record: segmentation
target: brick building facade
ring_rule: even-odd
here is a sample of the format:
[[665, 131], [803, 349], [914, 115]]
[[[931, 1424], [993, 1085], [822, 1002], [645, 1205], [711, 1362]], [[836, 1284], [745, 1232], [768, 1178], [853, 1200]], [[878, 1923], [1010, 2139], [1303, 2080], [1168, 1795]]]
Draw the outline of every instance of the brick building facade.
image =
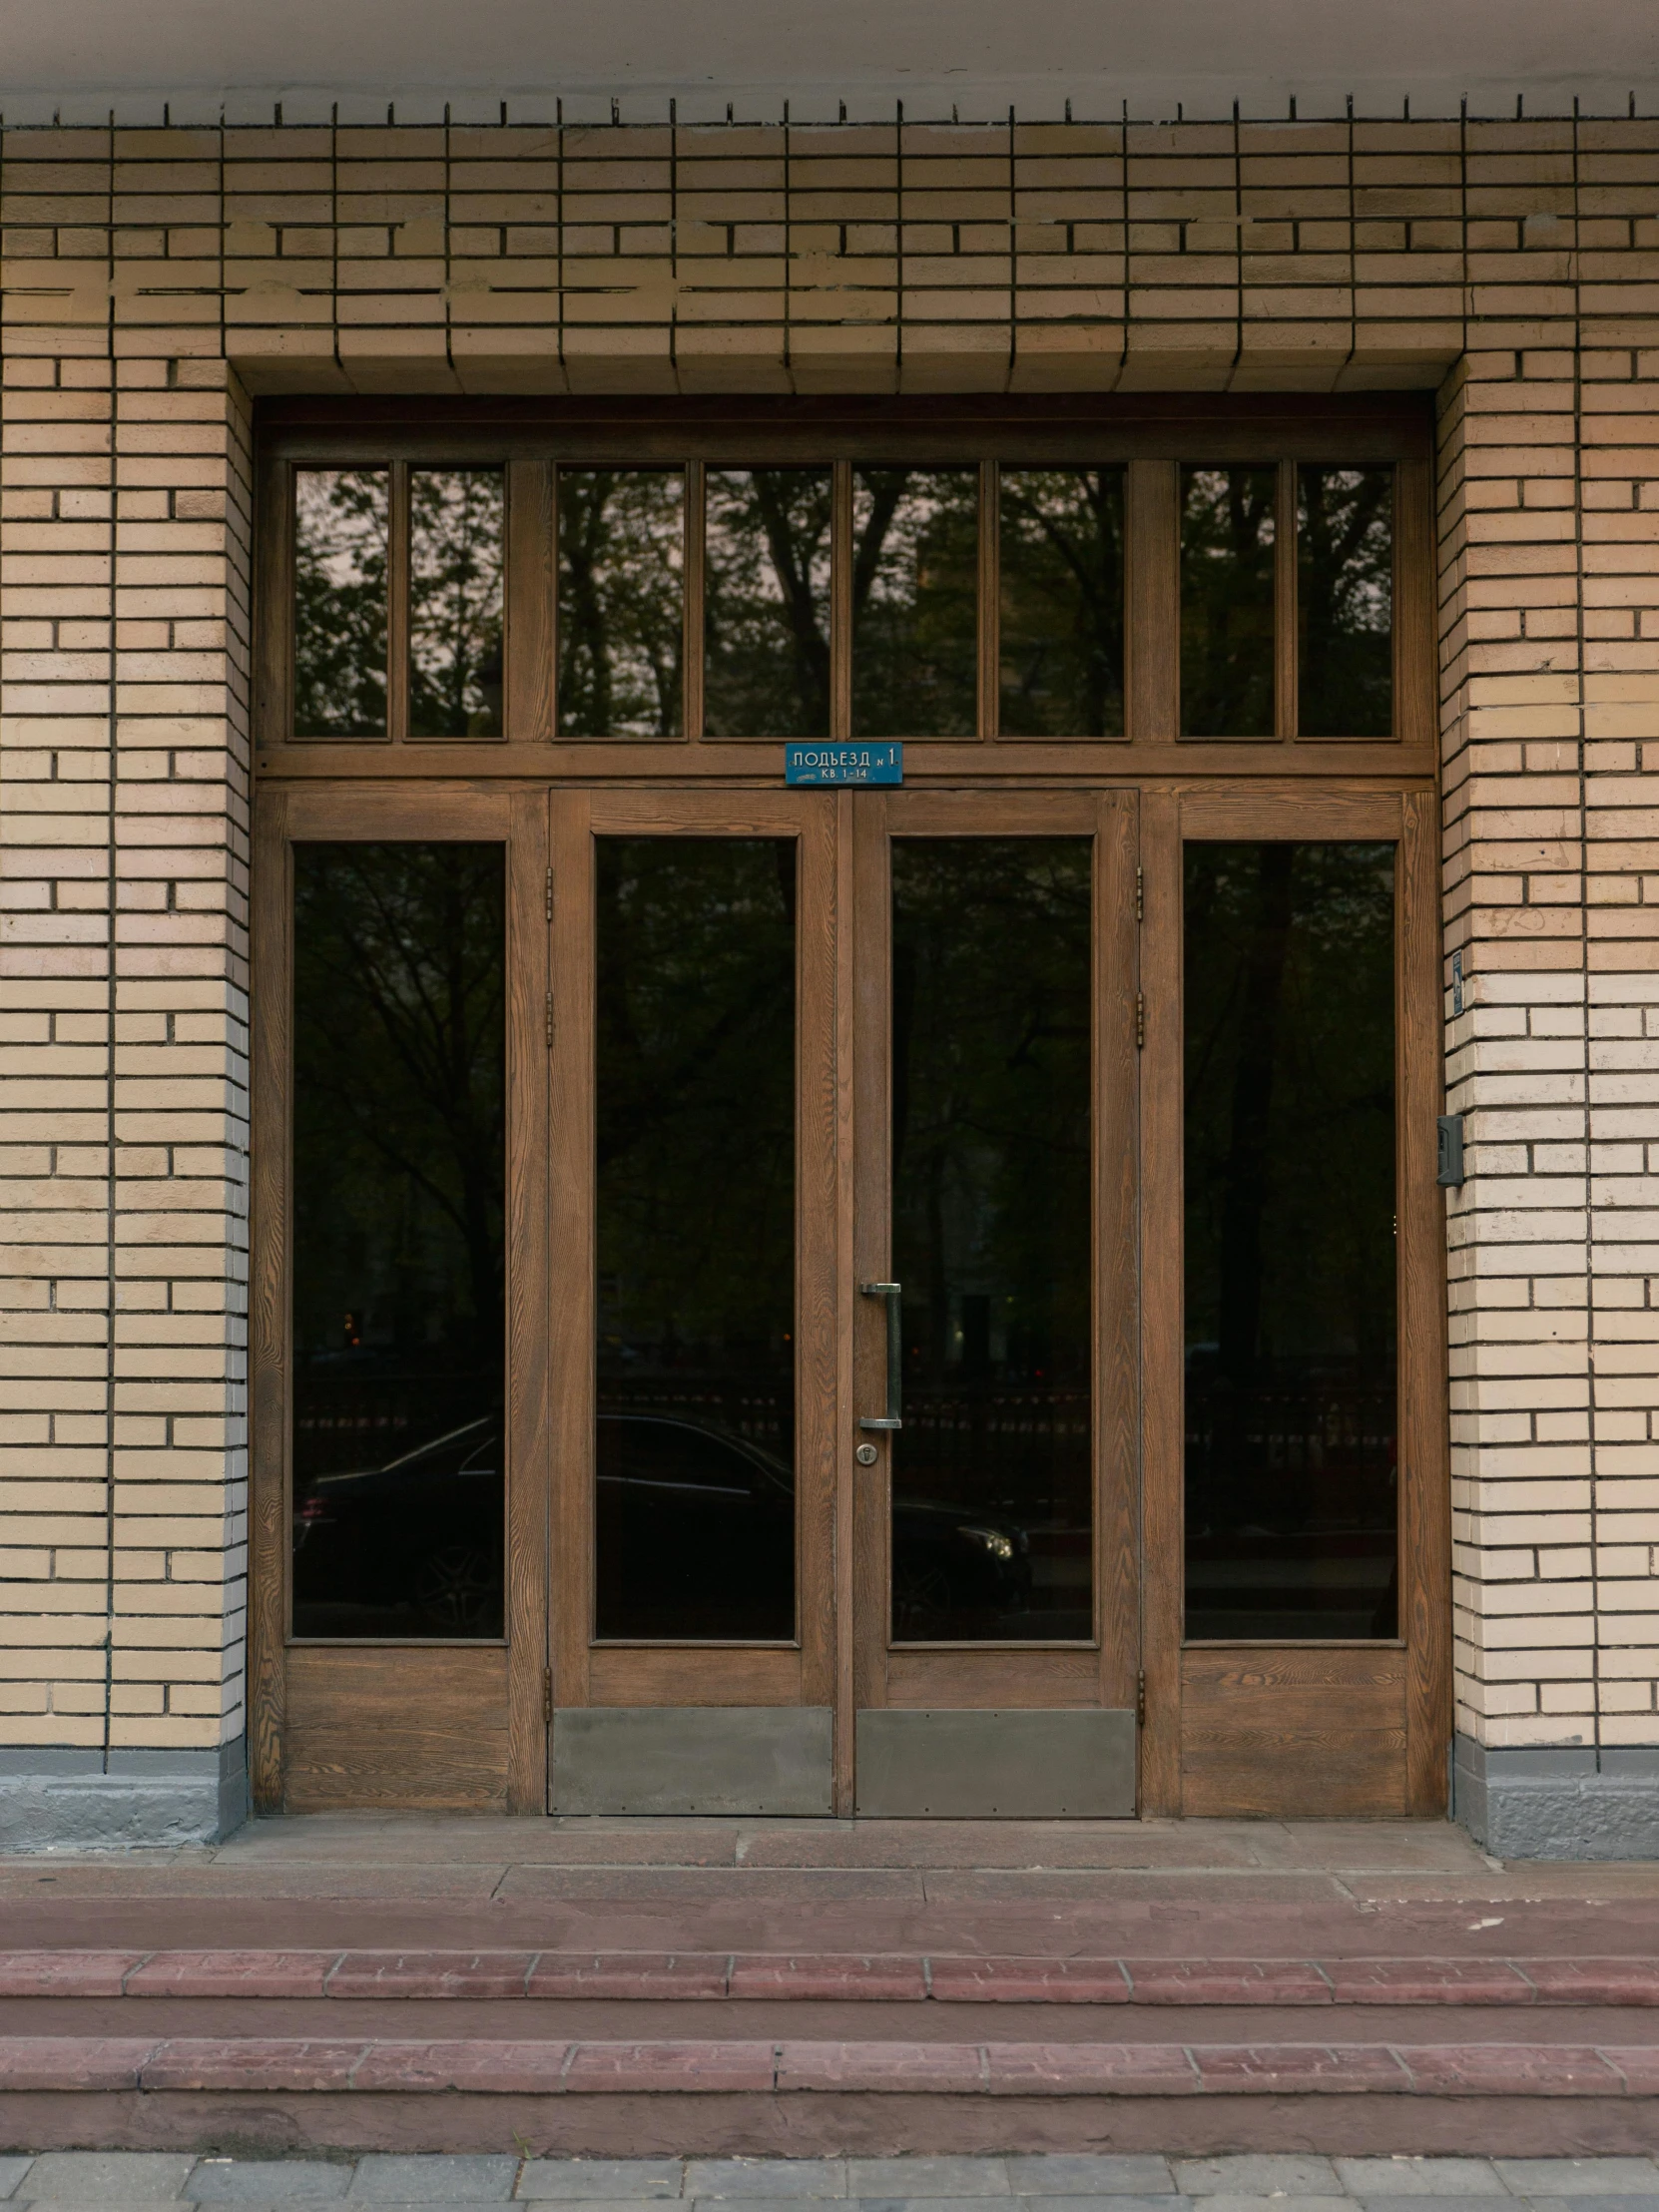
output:
[[1444, 1194], [1455, 1724], [1454, 1813], [1497, 1853], [1629, 1857], [1659, 1849], [1659, 1324], [1650, 1146], [1659, 1140], [1654, 802], [1647, 787], [1659, 678], [1659, 122], [1630, 117], [1293, 122], [707, 124], [541, 121], [8, 128], [3, 141], [0, 876], [3, 881], [4, 1476], [0, 1486], [0, 1834], [8, 1844], [206, 1835], [245, 1806], [249, 1598], [250, 839], [257, 418], [269, 397], [889, 396], [1433, 394], [1445, 1110], [1465, 1117], [1467, 1181]]

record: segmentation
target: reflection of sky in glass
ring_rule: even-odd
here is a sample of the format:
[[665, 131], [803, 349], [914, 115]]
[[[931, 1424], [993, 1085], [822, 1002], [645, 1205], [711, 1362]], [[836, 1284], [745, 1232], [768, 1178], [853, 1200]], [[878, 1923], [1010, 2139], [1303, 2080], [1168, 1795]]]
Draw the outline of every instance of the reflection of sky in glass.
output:
[[344, 471], [301, 469], [295, 475], [296, 551], [299, 558], [314, 564], [329, 584], [337, 589], [365, 582], [376, 564], [384, 562], [388, 523], [388, 471], [363, 469]]
[[705, 732], [713, 737], [822, 737], [829, 732], [831, 475], [828, 468], [710, 469], [706, 473]]
[[1208, 737], [1266, 737], [1274, 734], [1276, 717], [1275, 656], [1275, 518], [1277, 475], [1276, 467], [1183, 465], [1182, 471], [1181, 564], [1181, 734]]
[[501, 469], [413, 470], [410, 474], [410, 730], [416, 736], [498, 735], [501, 729], [504, 479]]
[[381, 469], [295, 471], [293, 729], [300, 736], [384, 736], [386, 727], [388, 471]]
[[559, 541], [558, 628], [558, 724], [562, 733], [579, 736], [679, 736], [681, 728], [681, 669], [683, 650], [684, 473], [682, 469], [585, 469], [560, 467], [558, 474]]
[[973, 468], [859, 468], [853, 477], [853, 734], [858, 737], [973, 736], [977, 729], [977, 569], [978, 471]]
[[1298, 471], [1298, 633], [1301, 735], [1308, 736], [1388, 736], [1392, 725], [1392, 469], [1385, 467], [1364, 469], [1303, 464]]
[[1000, 725], [1004, 735], [1069, 737], [1120, 735], [1123, 729], [1124, 596], [1122, 467], [1003, 468], [1000, 486]]

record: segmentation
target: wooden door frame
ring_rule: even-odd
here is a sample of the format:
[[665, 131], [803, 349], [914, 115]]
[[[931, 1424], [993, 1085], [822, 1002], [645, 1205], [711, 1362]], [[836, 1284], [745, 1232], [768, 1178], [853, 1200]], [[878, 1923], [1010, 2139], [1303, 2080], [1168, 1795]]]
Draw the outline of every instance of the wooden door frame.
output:
[[[1450, 1719], [1450, 1512], [1446, 1415], [1443, 1210], [1435, 1178], [1435, 1117], [1440, 1109], [1439, 1009], [1440, 975], [1437, 809], [1432, 791], [1167, 787], [1144, 795], [1146, 1042], [1143, 1065], [1143, 1308], [1142, 1363], [1146, 1720], [1142, 1741], [1143, 1811], [1170, 1816], [1212, 1810], [1197, 1766], [1209, 1707], [1227, 1705], [1268, 1763], [1270, 1743], [1319, 1734], [1322, 1713], [1346, 1700], [1373, 1747], [1371, 1776], [1344, 1773], [1333, 1749], [1322, 1805], [1307, 1810], [1340, 1810], [1343, 1787], [1372, 1811], [1428, 1817], [1445, 1810]], [[1183, 842], [1234, 838], [1396, 841], [1395, 1010], [1400, 1635], [1388, 1643], [1334, 1640], [1188, 1645], [1183, 1640], [1184, 1522], [1183, 1308]], [[1237, 1812], [1289, 1810], [1268, 1779]]]
[[1135, 1708], [1140, 1639], [1137, 1432], [1138, 1262], [1136, 1005], [1139, 980], [1136, 908], [1137, 795], [1125, 789], [1078, 789], [1061, 792], [859, 794], [853, 803], [852, 876], [856, 934], [853, 1091], [854, 1193], [850, 1382], [844, 1450], [858, 1440], [857, 1415], [883, 1401], [885, 1368], [885, 1316], [870, 1300], [856, 1298], [856, 1281], [886, 1280], [890, 1262], [890, 840], [896, 836], [1075, 835], [1093, 839], [1094, 863], [1091, 981], [1094, 1016], [1092, 1201], [1094, 1544], [1095, 1635], [1090, 1643], [893, 1646], [890, 1633], [890, 1449], [871, 1468], [853, 1467], [852, 1676], [852, 1708]]
[[[547, 1636], [547, 1492], [544, 1347], [547, 1333], [547, 1056], [540, 1044], [547, 979], [546, 805], [541, 791], [406, 785], [262, 789], [255, 804], [253, 928], [250, 1578], [249, 1759], [256, 1805], [272, 1812], [295, 1805], [296, 1745], [304, 1757], [299, 1806], [372, 1803], [539, 1811], [546, 1793], [543, 1691]], [[383, 840], [500, 841], [506, 846], [506, 1635], [499, 1641], [293, 1639], [289, 1632], [291, 1495], [292, 844]], [[400, 1762], [417, 1707], [425, 1766], [412, 1776]], [[336, 1759], [350, 1770], [329, 1783]]]
[[[553, 980], [552, 1239], [562, 1289], [551, 1314], [551, 1430], [554, 1437], [552, 1706], [832, 1706], [835, 1680], [836, 1375], [840, 1293], [834, 1261], [837, 1180], [835, 795], [817, 792], [680, 790], [657, 786], [551, 793], [555, 927]], [[595, 840], [602, 835], [790, 837], [798, 844], [796, 1294], [797, 1638], [792, 1645], [692, 1640], [597, 1640], [592, 1618], [595, 1380]]]

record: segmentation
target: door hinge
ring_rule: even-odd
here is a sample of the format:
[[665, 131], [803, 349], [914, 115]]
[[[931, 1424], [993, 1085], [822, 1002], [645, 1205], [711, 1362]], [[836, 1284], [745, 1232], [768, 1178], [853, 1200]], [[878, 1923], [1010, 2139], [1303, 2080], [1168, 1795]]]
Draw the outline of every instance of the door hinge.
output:
[[545, 918], [550, 924], [553, 918], [554, 873], [550, 864], [546, 869], [545, 884]]
[[544, 1669], [543, 1686], [543, 1717], [545, 1726], [550, 1726], [553, 1715], [553, 1681], [551, 1667]]
[[1138, 1673], [1137, 1686], [1136, 1719], [1138, 1728], [1144, 1728], [1146, 1724], [1146, 1676], [1144, 1670]]
[[1139, 924], [1144, 921], [1144, 868], [1137, 864], [1135, 879], [1135, 918]]
[[545, 998], [545, 1032], [546, 1044], [549, 1050], [553, 1048], [555, 1041], [555, 1029], [554, 1002], [552, 990], [548, 988]]
[[1145, 1001], [1143, 993], [1137, 992], [1135, 1002], [1135, 1036], [1137, 1048], [1144, 1049], [1145, 1041]]

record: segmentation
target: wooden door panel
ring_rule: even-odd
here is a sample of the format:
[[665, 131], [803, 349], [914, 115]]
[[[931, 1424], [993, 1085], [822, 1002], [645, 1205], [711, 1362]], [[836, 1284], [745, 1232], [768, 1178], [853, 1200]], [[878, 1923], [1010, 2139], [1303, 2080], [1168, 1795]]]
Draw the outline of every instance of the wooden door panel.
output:
[[[1244, 786], [1167, 792], [1149, 798], [1145, 848], [1147, 965], [1143, 1370], [1148, 1716], [1142, 1757], [1147, 1811], [1193, 1815], [1356, 1816], [1431, 1815], [1444, 1809], [1448, 1705], [1449, 1582], [1440, 1212], [1431, 1154], [1437, 1098], [1438, 938], [1428, 797], [1358, 789], [1300, 797]], [[1183, 1644], [1184, 1544], [1182, 880], [1184, 840], [1395, 840], [1395, 1148], [1398, 1316], [1398, 1641]]]
[[1088, 837], [1093, 849], [1090, 1004], [1092, 1029], [1091, 1447], [1093, 1634], [1083, 1642], [895, 1643], [890, 1633], [891, 1467], [905, 1437], [857, 1431], [859, 1416], [881, 1410], [886, 1390], [885, 1314], [880, 1300], [860, 1297], [851, 1317], [854, 1345], [848, 1438], [873, 1442], [875, 1463], [855, 1467], [855, 1539], [852, 1566], [854, 1707], [860, 1715], [895, 1709], [985, 1714], [1108, 1708], [1133, 1714], [1140, 1647], [1137, 1470], [1137, 1041], [1136, 805], [1132, 794], [1077, 792], [858, 794], [847, 869], [855, 926], [853, 1076], [854, 1282], [890, 1280], [891, 968], [891, 838], [1047, 836]]
[[[272, 1810], [367, 1804], [527, 1810], [545, 1803], [545, 1751], [540, 1719], [545, 1649], [547, 1443], [542, 1409], [546, 1290], [545, 806], [540, 796], [449, 787], [363, 786], [345, 791], [316, 788], [261, 795], [255, 961], [255, 1202], [253, 1283], [250, 1724], [257, 1804]], [[295, 842], [440, 844], [447, 841], [498, 843], [505, 849], [505, 1414], [504, 1637], [461, 1644], [405, 1638], [296, 1640], [291, 1633], [292, 1346], [293, 897], [291, 847]]]
[[1333, 1648], [1290, 1645], [1225, 1651], [1193, 1646], [1182, 1655], [1182, 1807], [1189, 1816], [1258, 1815], [1276, 1818], [1357, 1816], [1397, 1817], [1406, 1811], [1406, 1654], [1396, 1646]]
[[284, 1810], [295, 1813], [376, 1807], [436, 1811], [505, 1812], [509, 1805], [509, 1656], [506, 1648], [297, 1646], [287, 1650]]
[[[741, 1734], [744, 1713], [791, 1706], [822, 1714], [833, 1705], [835, 1672], [834, 1544], [840, 1297], [836, 1266], [836, 807], [830, 796], [777, 791], [720, 793], [656, 789], [553, 793], [554, 966], [552, 1415], [556, 1430], [552, 1552], [554, 1557], [552, 1703], [556, 1714], [595, 1709], [726, 1708]], [[797, 848], [796, 959], [795, 1458], [797, 1547], [797, 1634], [788, 1644], [598, 1638], [595, 1609], [596, 1263], [597, 840], [607, 837], [790, 838]], [[584, 1804], [595, 1786], [590, 1769], [607, 1756], [605, 1738], [584, 1734]]]

